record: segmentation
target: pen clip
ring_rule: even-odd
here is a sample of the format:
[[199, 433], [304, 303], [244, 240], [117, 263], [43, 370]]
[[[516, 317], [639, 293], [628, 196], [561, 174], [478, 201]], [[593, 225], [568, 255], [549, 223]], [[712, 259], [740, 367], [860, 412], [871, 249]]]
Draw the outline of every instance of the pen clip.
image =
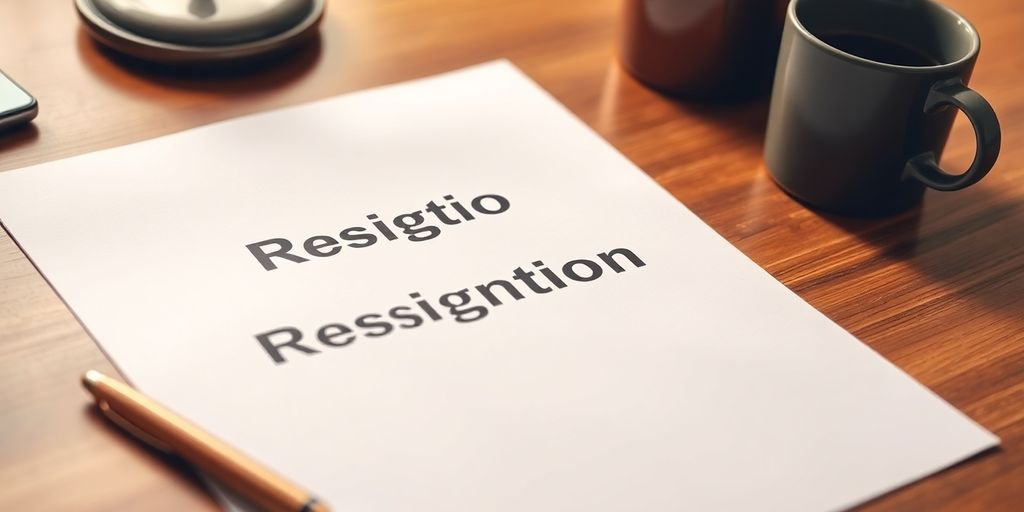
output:
[[97, 405], [103, 414], [114, 423], [140, 440], [157, 450], [166, 454], [174, 453], [170, 446], [156, 437], [146, 432], [142, 429], [136, 426], [115, 411], [111, 407], [107, 401], [99, 401]]

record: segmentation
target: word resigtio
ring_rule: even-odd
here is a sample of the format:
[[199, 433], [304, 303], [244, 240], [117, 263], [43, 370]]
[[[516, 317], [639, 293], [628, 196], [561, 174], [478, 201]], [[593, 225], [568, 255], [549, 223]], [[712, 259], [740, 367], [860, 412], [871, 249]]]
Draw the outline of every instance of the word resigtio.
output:
[[354, 226], [340, 230], [337, 236], [319, 234], [307, 237], [298, 247], [288, 238], [273, 238], [248, 244], [246, 247], [266, 271], [277, 270], [279, 262], [305, 263], [312, 257], [319, 258], [334, 256], [344, 247], [365, 248], [372, 246], [382, 239], [391, 241], [398, 240], [400, 232], [408, 241], [417, 242], [431, 240], [441, 234], [441, 226], [450, 226], [474, 220], [477, 214], [494, 215], [507, 211], [511, 205], [506, 198], [496, 194], [485, 194], [471, 199], [468, 209], [451, 195], [442, 196], [446, 202], [439, 204], [433, 200], [428, 202], [423, 209], [398, 215], [392, 218], [390, 224], [380, 219], [377, 214], [366, 215], [373, 229], [363, 226]]

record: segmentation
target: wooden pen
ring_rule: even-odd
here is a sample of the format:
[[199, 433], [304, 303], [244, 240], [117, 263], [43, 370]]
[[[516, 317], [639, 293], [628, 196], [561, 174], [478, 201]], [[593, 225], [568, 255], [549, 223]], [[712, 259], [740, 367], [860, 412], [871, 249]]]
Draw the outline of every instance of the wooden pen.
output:
[[178, 455], [203, 472], [250, 501], [254, 505], [271, 512], [328, 512], [328, 507], [314, 498], [306, 491], [253, 461], [222, 441], [214, 437], [127, 385], [91, 369], [82, 376], [83, 386], [93, 395], [100, 410], [113, 422], [160, 450]]

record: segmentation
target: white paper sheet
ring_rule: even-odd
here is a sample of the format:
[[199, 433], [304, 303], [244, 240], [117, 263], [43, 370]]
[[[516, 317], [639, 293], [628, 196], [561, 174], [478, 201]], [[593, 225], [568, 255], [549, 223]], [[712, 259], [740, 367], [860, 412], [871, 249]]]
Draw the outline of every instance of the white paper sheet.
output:
[[[825, 510], [848, 507], [931, 473], [998, 443], [994, 437], [837, 326], [756, 266], [507, 62], [495, 62], [448, 74], [207, 126], [154, 140], [0, 174], [0, 219], [125, 375], [140, 389], [345, 511], [525, 511]], [[441, 233], [430, 240], [410, 241], [391, 219], [440, 202], [450, 222], [459, 218], [448, 194], [475, 218], [446, 226], [432, 212], [423, 214]], [[355, 318], [399, 306], [398, 316], [416, 314], [423, 324], [370, 338], [385, 327], [359, 328]], [[477, 321], [457, 322], [438, 297], [463, 289], [489, 313]], [[287, 327], [299, 330], [308, 353], [284, 346], [277, 364], [255, 336]], [[267, 271], [247, 245], [277, 238], [290, 240], [301, 263], [270, 256], [277, 268]], [[542, 260], [567, 286], [558, 289], [536, 272], [537, 293], [512, 272]], [[344, 245], [333, 256], [311, 257], [301, 246], [319, 234]], [[503, 304], [493, 307], [474, 286], [504, 278], [524, 297], [516, 301], [505, 288], [492, 289]], [[364, 226], [380, 240], [368, 248], [337, 240], [341, 229]], [[505, 212], [485, 214], [472, 209], [473, 198], [498, 194], [508, 202]], [[352, 342], [339, 326], [325, 330], [332, 347], [317, 341], [318, 328], [334, 322], [356, 332]], [[366, 217], [376, 213], [398, 237], [390, 242]], [[418, 292], [443, 319], [434, 322], [409, 294]], [[621, 252], [610, 255], [621, 271], [597, 255], [622, 248], [632, 251], [643, 267]], [[502, 210], [500, 199], [480, 199], [483, 210]], [[312, 250], [330, 252], [330, 239], [316, 239]], [[571, 269], [581, 281], [565, 277], [563, 263], [580, 259]], [[292, 340], [289, 333], [270, 336], [272, 344]]]

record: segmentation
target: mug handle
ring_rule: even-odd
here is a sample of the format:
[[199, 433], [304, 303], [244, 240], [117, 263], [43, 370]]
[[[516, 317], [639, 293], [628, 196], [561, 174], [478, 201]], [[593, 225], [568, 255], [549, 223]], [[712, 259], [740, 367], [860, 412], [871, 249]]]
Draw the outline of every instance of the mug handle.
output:
[[932, 188], [943, 191], [960, 190], [976, 183], [987, 174], [995, 162], [1000, 151], [1001, 133], [998, 120], [991, 106], [981, 95], [965, 86], [958, 77], [933, 84], [923, 107], [926, 113], [945, 105], [952, 105], [962, 111], [972, 123], [976, 138], [977, 147], [975, 157], [969, 169], [961, 175], [955, 175], [945, 172], [937, 163], [933, 152], [928, 151], [915, 156], [908, 160], [904, 170], [904, 178], [911, 177]]

